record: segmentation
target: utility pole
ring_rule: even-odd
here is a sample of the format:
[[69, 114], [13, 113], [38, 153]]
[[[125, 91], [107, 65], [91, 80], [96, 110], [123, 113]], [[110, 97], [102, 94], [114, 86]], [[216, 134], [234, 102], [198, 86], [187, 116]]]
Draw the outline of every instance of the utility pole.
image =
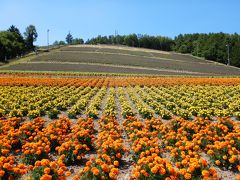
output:
[[230, 65], [230, 55], [228, 54], [230, 54], [229, 50], [229, 46], [231, 45], [227, 44], [226, 46], [227, 46], [228, 59], [227, 65]]
[[49, 51], [49, 31], [51, 30], [47, 29], [47, 45]]

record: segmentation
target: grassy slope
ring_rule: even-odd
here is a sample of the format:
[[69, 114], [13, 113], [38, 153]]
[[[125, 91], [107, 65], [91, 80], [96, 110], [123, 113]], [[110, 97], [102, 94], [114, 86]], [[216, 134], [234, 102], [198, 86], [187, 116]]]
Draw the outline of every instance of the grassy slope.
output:
[[17, 61], [1, 67], [2, 70], [21, 70], [44, 71], [62, 71], [85, 72], [97, 72], [101, 73], [104, 72], [111, 73], [144, 74], [174, 75], [205, 75], [209, 76], [218, 75], [224, 76], [225, 75], [240, 75], [240, 70], [237, 68], [228, 66], [205, 60], [188, 55], [184, 55], [171, 52], [165, 52], [140, 48], [135, 48], [120, 46], [115, 46], [99, 45], [93, 46], [85, 45], [83, 46], [74, 46], [64, 47], [59, 50], [52, 51], [52, 52]]

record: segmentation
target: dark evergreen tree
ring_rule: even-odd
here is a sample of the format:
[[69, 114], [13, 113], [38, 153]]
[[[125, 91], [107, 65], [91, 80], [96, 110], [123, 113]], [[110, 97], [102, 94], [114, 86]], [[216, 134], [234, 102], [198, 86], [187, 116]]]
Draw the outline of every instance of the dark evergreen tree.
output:
[[66, 37], [66, 40], [67, 44], [72, 44], [73, 40], [73, 36], [69, 33], [71, 32], [69, 32]]

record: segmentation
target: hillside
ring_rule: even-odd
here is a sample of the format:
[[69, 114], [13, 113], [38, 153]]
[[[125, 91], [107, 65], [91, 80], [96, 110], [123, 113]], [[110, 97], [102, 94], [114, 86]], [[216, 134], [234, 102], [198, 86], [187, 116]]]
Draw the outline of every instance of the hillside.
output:
[[136, 48], [121, 46], [95, 45], [79, 45], [75, 46], [67, 46], [43, 55], [37, 55], [19, 63], [15, 63], [4, 66], [1, 67], [1, 70], [6, 70], [51, 71], [62, 71], [85, 72], [99, 72], [116, 73], [139, 74], [177, 75], [185, 75], [208, 76], [221, 76], [232, 75], [230, 76], [240, 75], [240, 69], [235, 67], [228, 66], [214, 62], [197, 58], [189, 55], [185, 55], [172, 52], [167, 52], [155, 50], [151, 50], [142, 48]]

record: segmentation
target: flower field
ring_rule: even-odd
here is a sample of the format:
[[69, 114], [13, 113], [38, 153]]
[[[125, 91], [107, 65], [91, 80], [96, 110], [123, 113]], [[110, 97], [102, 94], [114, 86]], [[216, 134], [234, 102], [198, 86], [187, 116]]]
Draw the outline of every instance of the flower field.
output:
[[16, 76], [15, 75], [0, 77], [0, 179], [73, 179], [77, 180], [100, 179], [177, 179], [181, 180], [188, 179], [239, 179], [240, 161], [240, 78], [210, 78], [144, 77], [140, 78], [132, 77], [58, 77]]

